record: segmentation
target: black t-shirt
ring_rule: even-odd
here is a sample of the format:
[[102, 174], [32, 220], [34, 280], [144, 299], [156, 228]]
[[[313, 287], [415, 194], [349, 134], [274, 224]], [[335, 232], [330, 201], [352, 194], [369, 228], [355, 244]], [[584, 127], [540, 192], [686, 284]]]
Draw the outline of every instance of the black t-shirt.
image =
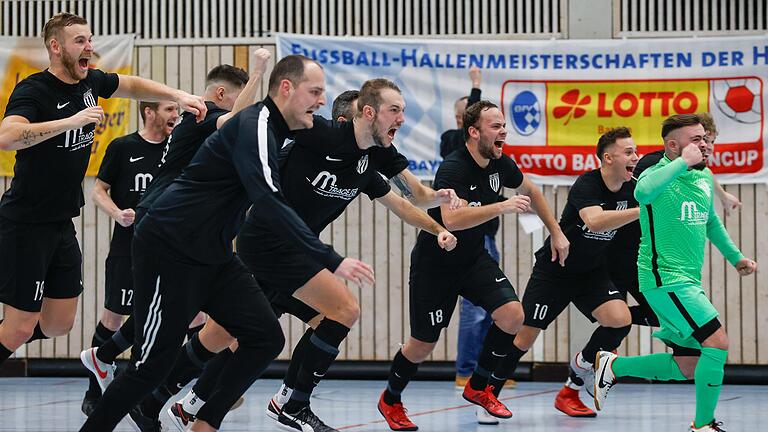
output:
[[334, 272], [343, 259], [331, 247], [322, 243], [317, 237], [285, 202], [281, 189], [278, 165], [278, 153], [282, 144], [291, 139], [287, 123], [270, 97], [241, 111], [210, 136], [183, 171], [156, 200], [136, 228], [135, 237], [152, 243], [153, 247], [162, 250], [172, 258], [186, 262], [209, 264], [219, 264], [228, 261], [233, 254], [232, 241], [242, 225], [247, 208], [253, 203], [253, 211], [259, 213], [266, 219], [271, 230], [292, 243]]
[[579, 215], [580, 210], [587, 207], [599, 206], [604, 210], [620, 210], [637, 207], [638, 204], [634, 197], [634, 182], [625, 182], [619, 191], [613, 192], [608, 189], [603, 180], [600, 169], [595, 169], [578, 177], [570, 190], [567, 201], [559, 222], [560, 227], [570, 242], [570, 251], [564, 269], [558, 262], [551, 262], [550, 237], [546, 239], [542, 248], [537, 251], [535, 268], [560, 275], [569, 274], [580, 274], [592, 271], [603, 264], [608, 246], [613, 239], [617, 230], [597, 233], [590, 231]]
[[[637, 220], [619, 228], [610, 246], [610, 256], [617, 256], [616, 262], [622, 264], [621, 266], [627, 268], [636, 268], [637, 256], [640, 240], [641, 233], [640, 222]], [[639, 178], [640, 174], [646, 169], [657, 164], [664, 156], [664, 150], [660, 150], [644, 155], [638, 162], [633, 172], [634, 178]], [[631, 183], [635, 183], [634, 179]]]
[[[162, 155], [166, 142], [152, 143], [143, 139], [137, 131], [133, 133], [113, 140], [107, 148], [97, 176], [102, 181], [110, 185], [110, 196], [112, 200], [119, 209], [135, 208], [141, 196], [153, 180], [153, 173]], [[130, 256], [130, 244], [133, 233], [133, 225], [124, 227], [115, 222], [109, 255], [114, 256]]]
[[198, 123], [194, 114], [187, 112], [183, 112], [181, 122], [174, 128], [163, 151], [162, 157], [158, 161], [153, 182], [142, 197], [137, 206], [143, 209], [149, 209], [153, 203], [162, 193], [181, 173], [183, 169], [187, 166], [206, 139], [217, 130], [217, 122], [219, 117], [230, 112], [219, 107], [212, 102], [206, 100], [207, 113], [203, 121]]
[[[78, 129], [66, 131], [28, 148], [17, 151], [12, 183], [0, 201], [0, 216], [17, 222], [39, 223], [65, 220], [78, 216], [85, 201], [81, 185], [87, 168], [94, 139], [96, 125], [92, 123]], [[91, 68], [85, 78], [76, 84], [65, 84], [47, 70], [31, 75], [17, 84], [9, 100], [4, 117], [15, 115], [24, 117], [31, 123], [40, 123], [68, 118], [88, 107], [96, 106], [98, 98], [109, 98], [118, 87], [118, 75]]]
[[[313, 128], [295, 132], [295, 142], [283, 149], [280, 171], [282, 190], [287, 202], [306, 223], [312, 231], [318, 234], [329, 224], [338, 217], [359, 194], [364, 193], [372, 200], [386, 195], [391, 189], [388, 183], [382, 176], [393, 177], [407, 167], [407, 160], [392, 147], [361, 150], [358, 146], [354, 134], [353, 122], [330, 123], [321, 117], [316, 117]], [[262, 219], [259, 211], [251, 211], [248, 217], [248, 228], [252, 236], [269, 229]]]
[[[458, 197], [467, 201], [469, 206], [475, 207], [497, 203], [503, 186], [510, 188], [517, 188], [522, 184], [524, 177], [514, 161], [505, 155], [497, 160], [491, 160], [487, 167], [481, 168], [472, 157], [468, 149], [465, 147], [454, 152], [443, 161], [436, 174], [434, 184], [434, 189], [449, 188], [454, 189]], [[458, 266], [465, 267], [471, 265], [484, 252], [484, 224], [475, 227], [463, 230], [452, 231], [458, 241], [457, 246], [452, 252], [447, 252], [439, 247], [433, 234], [423, 231], [419, 233], [414, 251], [422, 259], [441, 266]], [[429, 215], [439, 223], [443, 224], [440, 207], [428, 210]]]

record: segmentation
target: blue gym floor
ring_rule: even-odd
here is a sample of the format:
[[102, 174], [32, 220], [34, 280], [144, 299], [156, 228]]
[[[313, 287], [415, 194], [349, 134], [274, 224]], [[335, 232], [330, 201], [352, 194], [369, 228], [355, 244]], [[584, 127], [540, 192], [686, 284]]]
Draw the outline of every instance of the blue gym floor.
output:
[[[619, 384], [611, 390], [605, 409], [595, 419], [572, 419], [553, 409], [553, 399], [561, 385], [556, 383], [519, 383], [517, 389], [502, 392], [502, 399], [515, 415], [512, 419], [504, 420], [497, 426], [478, 425], [475, 421], [474, 407], [465, 402], [451, 382], [417, 382], [410, 383], [402, 398], [413, 421], [424, 431], [450, 432], [455, 431], [570, 431], [609, 432], [685, 431], [694, 414], [694, 386], [686, 384]], [[83, 422], [80, 405], [88, 380], [79, 378], [0, 378], [0, 431], [76, 431]], [[315, 392], [312, 401], [313, 410], [330, 425], [345, 431], [389, 431], [376, 409], [376, 403], [384, 385], [383, 381], [353, 381], [329, 380], [323, 382]], [[725, 385], [722, 391], [717, 415], [728, 432], [762, 430], [768, 422], [768, 386]], [[273, 431], [279, 428], [263, 414], [267, 402], [279, 385], [277, 380], [258, 381], [248, 392], [244, 406], [229, 414], [222, 425], [222, 431]], [[117, 431], [132, 431], [127, 424], [121, 423]], [[593, 406], [587, 395], [583, 395], [586, 403]]]

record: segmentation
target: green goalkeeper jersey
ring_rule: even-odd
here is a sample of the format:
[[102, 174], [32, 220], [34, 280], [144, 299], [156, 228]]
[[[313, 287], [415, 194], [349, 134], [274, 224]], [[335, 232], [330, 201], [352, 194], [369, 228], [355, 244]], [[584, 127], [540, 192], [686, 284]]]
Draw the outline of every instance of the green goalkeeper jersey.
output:
[[665, 156], [655, 165], [644, 171], [638, 180], [635, 191], [635, 196], [640, 205], [641, 242], [638, 257], [638, 274], [641, 291], [679, 283], [688, 283], [701, 286], [701, 274], [704, 258], [705, 242], [708, 237], [731, 264], [735, 265], [743, 256], [731, 240], [713, 207], [714, 184], [711, 171], [707, 168], [703, 170], [689, 169], [682, 157], [671, 161]]

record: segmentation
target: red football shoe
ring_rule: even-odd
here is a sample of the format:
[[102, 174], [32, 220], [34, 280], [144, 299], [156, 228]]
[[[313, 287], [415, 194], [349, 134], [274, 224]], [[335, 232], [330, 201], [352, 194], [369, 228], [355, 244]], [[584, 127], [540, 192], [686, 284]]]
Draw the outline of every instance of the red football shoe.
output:
[[498, 418], [511, 418], [513, 414], [504, 404], [499, 401], [493, 393], [493, 386], [486, 386], [484, 390], [476, 390], [472, 388], [468, 382], [465, 387], [462, 395], [465, 400], [481, 407], [487, 411], [491, 415]]
[[383, 391], [378, 403], [378, 409], [387, 422], [391, 430], [396, 431], [414, 431], [418, 430], [418, 426], [413, 423], [406, 415], [407, 411], [401, 403], [396, 403], [392, 405], [386, 404], [384, 400], [384, 393]]
[[596, 412], [589, 408], [580, 400], [578, 391], [565, 386], [564, 386], [557, 395], [554, 404], [555, 408], [569, 416], [574, 417], [596, 417]]

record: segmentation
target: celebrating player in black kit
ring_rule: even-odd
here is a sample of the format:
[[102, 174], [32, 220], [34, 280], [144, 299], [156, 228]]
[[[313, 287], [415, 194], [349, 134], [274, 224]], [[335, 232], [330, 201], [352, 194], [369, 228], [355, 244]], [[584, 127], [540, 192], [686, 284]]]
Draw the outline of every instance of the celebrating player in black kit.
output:
[[[393, 192], [382, 176], [389, 178], [399, 175], [407, 165], [407, 160], [392, 147], [394, 136], [404, 120], [405, 102], [398, 87], [389, 80], [373, 79], [364, 83], [359, 93], [358, 104], [360, 108], [351, 120], [338, 125], [331, 124], [325, 119], [316, 116], [314, 128], [296, 133], [296, 141], [285, 148], [281, 168], [282, 189], [286, 199], [312, 230], [318, 234], [344, 211], [347, 206], [362, 192], [379, 201], [408, 223], [431, 233], [439, 248], [450, 250], [455, 246], [455, 237], [426, 214]], [[338, 353], [338, 347], [359, 317], [359, 306], [356, 299], [347, 287], [303, 252], [269, 230], [269, 222], [262, 213], [251, 211], [238, 237], [237, 253], [250, 269], [270, 300], [277, 314], [290, 313], [311, 326], [295, 348], [283, 387], [268, 405], [267, 414], [288, 429], [306, 432], [326, 432], [335, 430], [324, 424], [312, 411], [309, 405], [310, 395]], [[230, 353], [226, 351], [207, 366], [204, 374], [195, 386], [193, 392], [171, 408], [171, 415], [180, 427], [186, 426], [209, 397], [209, 387], [223, 368]], [[432, 195], [442, 196], [436, 200], [458, 205], [453, 191], [432, 191]]]
[[[189, 162], [206, 139], [230, 118], [247, 106], [253, 103], [271, 53], [265, 49], [259, 49], [254, 52], [255, 61], [253, 75], [249, 78], [244, 70], [228, 65], [217, 66], [210, 70], [206, 78], [206, 90], [203, 96], [208, 109], [205, 119], [198, 123], [190, 113], [184, 113], [180, 124], [175, 128], [160, 160], [160, 167], [154, 170], [154, 179], [136, 207], [136, 224], [155, 200], [180, 173]], [[112, 380], [115, 367], [114, 362], [118, 355], [130, 347], [133, 343], [135, 331], [134, 321], [131, 316], [113, 336], [96, 348], [87, 349], [81, 353], [81, 360], [102, 388], [106, 388]], [[209, 346], [211, 338], [205, 336], [212, 331], [224, 331], [219, 327], [215, 327], [207, 332], [191, 335], [187, 348], [179, 358], [179, 363], [212, 356], [209, 350], [218, 351], [224, 347]], [[150, 413], [145, 419], [140, 411], [133, 410], [130, 418], [141, 427], [145, 424], [157, 424]], [[184, 371], [184, 363], [179, 367]], [[164, 399], [158, 395], [158, 399]]]
[[[464, 114], [465, 148], [457, 150], [445, 159], [435, 176], [435, 187], [453, 188], [458, 196], [469, 203], [465, 208], [451, 209], [445, 205], [429, 211], [430, 215], [457, 233], [458, 247], [451, 254], [437, 248], [431, 234], [421, 231], [412, 252], [410, 278], [410, 303], [411, 337], [393, 359], [387, 387], [379, 400], [378, 407], [392, 430], [418, 430], [406, 415], [401, 399], [401, 393], [418, 369], [418, 365], [426, 359], [433, 349], [443, 328], [447, 327], [459, 295], [486, 309], [495, 320], [485, 339], [477, 367], [464, 390], [463, 397], [486, 410], [491, 416], [507, 418], [513, 414], [491, 393], [494, 387], [503, 385], [504, 380], [497, 380], [493, 374], [499, 359], [505, 356], [512, 344], [512, 340], [523, 321], [523, 311], [511, 283], [485, 250], [482, 223], [503, 214], [522, 213], [532, 207], [543, 220], [555, 239], [551, 246], [552, 259], [563, 263], [568, 255], [568, 241], [561, 231], [540, 190], [527, 179], [510, 158], [501, 153], [506, 134], [504, 116], [495, 104], [487, 101], [480, 101], [468, 108]], [[498, 201], [502, 186], [517, 189], [521, 194], [504, 201]]]
[[[254, 52], [254, 71], [250, 78], [244, 70], [228, 65], [216, 66], [209, 71], [206, 77], [206, 90], [203, 96], [208, 109], [205, 119], [198, 123], [190, 113], [184, 113], [181, 122], [174, 129], [169, 141], [162, 150], [162, 157], [155, 162], [154, 179], [136, 207], [136, 225], [155, 200], [181, 172], [190, 161], [205, 140], [231, 117], [254, 101], [271, 54], [267, 49], [259, 49]], [[81, 353], [81, 360], [91, 374], [91, 378], [97, 380], [101, 388], [105, 389], [114, 378], [115, 358], [133, 344], [135, 331], [135, 323], [132, 315], [113, 336], [96, 348], [87, 349]], [[205, 333], [200, 334], [192, 333], [185, 349], [177, 359], [183, 372], [188, 363], [196, 363], [199, 357], [211, 356], [205, 343]], [[159, 430], [159, 423], [156, 415], [147, 414], [139, 409], [132, 409], [128, 421], [136, 428], [142, 430]], [[162, 398], [166, 392], [159, 388], [145, 399], [149, 403]], [[222, 347], [210, 348], [219, 351]], [[218, 327], [212, 330], [224, 331]]]
[[98, 98], [125, 97], [151, 101], [173, 100], [202, 120], [206, 109], [201, 99], [152, 81], [137, 77], [107, 73], [89, 67], [93, 53], [92, 35], [86, 20], [76, 15], [62, 13], [50, 18], [42, 31], [51, 64], [47, 70], [31, 75], [18, 83], [10, 97], [0, 129], [0, 150], [17, 150], [13, 182], [0, 201], [0, 300], [4, 305], [4, 320], [0, 325], [0, 363], [4, 362], [19, 346], [31, 340], [65, 335], [73, 325], [79, 296], [82, 291], [81, 254], [71, 219], [79, 214], [84, 201], [81, 184], [90, 158], [95, 128], [104, 118], [103, 109], [97, 105]]
[[552, 265], [548, 246], [550, 239], [546, 239], [544, 246], [536, 252], [536, 261], [524, 295], [525, 325], [515, 338], [513, 347], [497, 372], [499, 378], [510, 376], [514, 371], [520, 359], [531, 347], [541, 331], [547, 328], [571, 302], [589, 319], [600, 324], [584, 347], [571, 361], [569, 378], [555, 399], [555, 407], [567, 415], [577, 417], [594, 417], [596, 413], [581, 402], [578, 393], [585, 383], [593, 380], [592, 362], [598, 350], [615, 350], [630, 331], [631, 317], [625, 300], [626, 290], [618, 289], [611, 280], [606, 253], [618, 228], [638, 219], [639, 212], [638, 205], [633, 195], [632, 171], [638, 160], [636, 147], [627, 128], [621, 127], [606, 132], [599, 138], [596, 152], [602, 167], [579, 176], [571, 189], [559, 223], [571, 243], [570, 255], [564, 267]]
[[[176, 102], [163, 101], [159, 102], [141, 102], [139, 106], [144, 127], [141, 130], [114, 140], [108, 146], [92, 192], [92, 197], [97, 206], [116, 221], [105, 266], [106, 273], [104, 311], [92, 338], [92, 346], [97, 346], [109, 339], [120, 326], [123, 317], [132, 314], [133, 292], [130, 253], [130, 244], [132, 239], [136, 205], [152, 179], [167, 140], [179, 116]], [[88, 389], [83, 402], [83, 411], [88, 414], [102, 393], [96, 377], [91, 375]], [[106, 369], [95, 373], [110, 374], [112, 370]]]
[[211, 398], [198, 414], [200, 430], [217, 430], [225, 414], [283, 347], [284, 339], [279, 323], [255, 280], [233, 252], [232, 242], [241, 225], [248, 207], [268, 218], [272, 229], [346, 279], [372, 281], [372, 268], [359, 261], [339, 256], [330, 246], [324, 245], [284, 201], [280, 186], [277, 156], [280, 146], [291, 139], [291, 130], [312, 127], [314, 113], [325, 101], [324, 73], [318, 64], [302, 56], [288, 56], [276, 64], [270, 77], [269, 96], [264, 101], [245, 108], [209, 137], [183, 172], [157, 199], [135, 229], [132, 254], [134, 265], [134, 315], [137, 331], [130, 368], [114, 380], [81, 430], [86, 431], [112, 430], [127, 411], [157, 386], [173, 365], [167, 360], [175, 357], [181, 345], [187, 323], [202, 309], [238, 340], [239, 347], [230, 359], [230, 366], [221, 376]]

